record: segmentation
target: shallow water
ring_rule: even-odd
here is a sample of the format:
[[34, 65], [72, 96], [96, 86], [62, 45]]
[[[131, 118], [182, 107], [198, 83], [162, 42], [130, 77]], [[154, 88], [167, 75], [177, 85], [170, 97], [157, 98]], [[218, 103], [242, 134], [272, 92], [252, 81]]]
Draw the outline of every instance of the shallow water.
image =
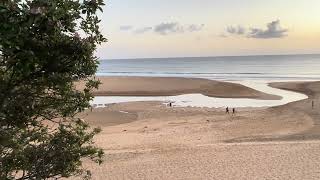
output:
[[262, 100], [243, 98], [220, 98], [210, 97], [200, 94], [187, 94], [175, 96], [159, 96], [141, 97], [131, 96], [103, 96], [95, 97], [91, 104], [95, 107], [104, 107], [109, 104], [116, 103], [128, 102], [147, 101], [161, 101], [165, 103], [172, 102], [174, 106], [181, 107], [185, 107], [189, 106], [194, 107], [207, 107], [211, 108], [230, 107], [270, 107], [282, 105], [292, 102], [302, 100], [308, 98], [306, 95], [299, 93], [273, 88], [269, 86], [267, 81], [239, 81], [238, 83], [257, 90], [270, 94], [277, 95], [283, 98], [279, 100]]

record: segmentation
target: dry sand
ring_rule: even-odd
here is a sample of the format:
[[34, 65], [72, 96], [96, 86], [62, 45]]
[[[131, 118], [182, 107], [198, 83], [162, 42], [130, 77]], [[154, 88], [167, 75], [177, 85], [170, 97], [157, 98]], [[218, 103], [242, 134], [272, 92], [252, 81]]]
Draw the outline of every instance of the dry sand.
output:
[[[236, 115], [226, 115], [223, 109], [209, 108], [176, 107], [172, 108], [167, 107], [159, 102], [136, 102], [115, 104], [105, 108], [95, 109], [82, 115], [92, 126], [101, 126], [104, 131], [95, 138], [97, 145], [103, 148], [106, 152], [105, 163], [100, 166], [86, 162], [84, 165], [93, 171], [93, 179], [320, 179], [320, 93], [320, 82], [274, 83], [271, 86], [305, 93], [310, 97], [308, 99], [273, 108], [247, 108], [239, 109]], [[315, 101], [315, 108], [311, 109], [311, 100]]]

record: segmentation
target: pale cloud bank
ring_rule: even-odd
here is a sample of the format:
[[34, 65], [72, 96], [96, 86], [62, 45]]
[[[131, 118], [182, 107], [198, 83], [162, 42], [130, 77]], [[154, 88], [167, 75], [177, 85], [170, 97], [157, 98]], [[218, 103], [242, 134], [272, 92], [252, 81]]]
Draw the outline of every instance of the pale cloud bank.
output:
[[287, 36], [288, 30], [289, 29], [282, 28], [280, 24], [280, 20], [276, 20], [269, 23], [267, 23], [267, 27], [265, 29], [259, 28], [251, 28], [248, 30], [242, 26], [228, 26], [226, 29], [226, 33], [229, 35], [238, 35], [243, 36], [249, 38], [265, 39], [278, 38], [282, 38]]
[[123, 25], [125, 26], [121, 26], [118, 28], [122, 31], [128, 31], [134, 28], [132, 27], [134, 26], [128, 25]]
[[202, 24], [198, 25], [199, 24], [181, 25], [180, 23], [176, 22], [165, 22], [167, 23], [162, 23], [155, 25], [152, 28], [151, 26], [147, 27], [143, 27], [135, 28], [132, 26], [121, 26], [120, 29], [122, 31], [130, 31], [136, 34], [142, 34], [153, 31], [155, 33], [161, 35], [167, 35], [172, 34], [185, 33], [189, 32], [189, 33], [201, 31], [204, 27], [206, 25]]
[[138, 34], [142, 34], [150, 31], [154, 28], [151, 27], [142, 27], [144, 28], [139, 28], [135, 30], [134, 29], [134, 33]]
[[241, 35], [245, 34], [246, 30], [245, 28], [239, 25], [237, 26], [228, 26], [226, 30], [229, 34], [234, 34]]
[[272, 22], [267, 24], [267, 29], [252, 28], [248, 36], [248, 37], [255, 38], [261, 38], [265, 39], [274, 38], [279, 38], [286, 37], [287, 35], [288, 29], [283, 29], [280, 25], [280, 20], [275, 20], [277, 21], [272, 21]]
[[162, 23], [155, 26], [154, 32], [155, 32], [162, 35], [167, 35], [171, 33], [182, 33], [184, 32], [184, 28], [179, 23], [175, 22], [170, 22], [172, 23]]

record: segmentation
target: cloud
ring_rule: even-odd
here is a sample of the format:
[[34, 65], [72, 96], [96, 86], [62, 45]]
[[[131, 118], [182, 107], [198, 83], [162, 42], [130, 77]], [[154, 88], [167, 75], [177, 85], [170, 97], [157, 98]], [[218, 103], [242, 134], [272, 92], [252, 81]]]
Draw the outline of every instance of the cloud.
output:
[[133, 32], [137, 34], [142, 34], [150, 31], [154, 28], [150, 27], [144, 27], [142, 28], [137, 29]]
[[242, 35], [245, 34], [246, 30], [245, 28], [239, 25], [237, 26], [228, 26], [226, 29], [226, 31], [230, 34]]
[[269, 39], [272, 38], [279, 38], [286, 37], [287, 35], [288, 29], [283, 29], [280, 25], [280, 20], [275, 20], [277, 21], [273, 21], [267, 24], [267, 29], [252, 28], [250, 34], [249, 32], [248, 37], [255, 38]]
[[170, 33], [178, 33], [176, 32], [182, 33], [184, 32], [184, 28], [183, 27], [179, 25], [180, 24], [176, 22], [172, 22], [170, 23], [162, 23], [155, 26], [154, 31], [155, 32], [162, 35], [168, 35]]
[[202, 24], [200, 25], [192, 24], [188, 26], [187, 29], [189, 32], [192, 32], [201, 31], [204, 27], [206, 25]]
[[204, 27], [206, 25], [202, 24], [198, 25], [197, 24], [185, 25], [181, 25], [177, 22], [172, 22], [168, 23], [163, 23], [159, 24], [154, 27], [154, 32], [155, 32], [161, 35], [167, 35], [173, 33], [177, 33], [194, 32], [201, 31]]
[[266, 39], [277, 38], [282, 38], [287, 36], [288, 30], [281, 27], [280, 22], [280, 20], [276, 20], [269, 23], [267, 23], [267, 27], [266, 29], [256, 28], [252, 28], [247, 32], [246, 28], [245, 28], [242, 26], [228, 26], [226, 29], [226, 33], [230, 35], [239, 35], [244, 36], [248, 38]]
[[200, 31], [204, 28], [205, 25], [203, 24], [198, 25], [196, 24], [185, 25], [181, 25], [177, 22], [170, 22], [166, 23], [161, 23], [154, 26], [148, 26], [139, 28], [135, 28], [132, 26], [127, 25], [125, 26], [120, 26], [120, 30], [123, 31], [129, 31], [135, 34], [143, 34], [152, 31], [155, 33], [162, 35], [167, 35], [175, 33], [180, 33], [191, 32], [189, 33]]
[[120, 26], [119, 30], [120, 29], [122, 31], [128, 31], [133, 29], [133, 26], [127, 25], [123, 25], [125, 26]]

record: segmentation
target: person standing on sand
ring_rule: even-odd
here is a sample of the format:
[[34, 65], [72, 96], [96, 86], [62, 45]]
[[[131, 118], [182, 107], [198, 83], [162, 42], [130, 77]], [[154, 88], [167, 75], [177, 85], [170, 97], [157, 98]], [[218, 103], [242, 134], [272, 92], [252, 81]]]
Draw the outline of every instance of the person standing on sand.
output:
[[234, 115], [236, 112], [234, 107], [232, 110]]
[[229, 114], [229, 109], [230, 108], [226, 107], [226, 113]]
[[314, 109], [314, 101], [312, 99], [312, 109]]

